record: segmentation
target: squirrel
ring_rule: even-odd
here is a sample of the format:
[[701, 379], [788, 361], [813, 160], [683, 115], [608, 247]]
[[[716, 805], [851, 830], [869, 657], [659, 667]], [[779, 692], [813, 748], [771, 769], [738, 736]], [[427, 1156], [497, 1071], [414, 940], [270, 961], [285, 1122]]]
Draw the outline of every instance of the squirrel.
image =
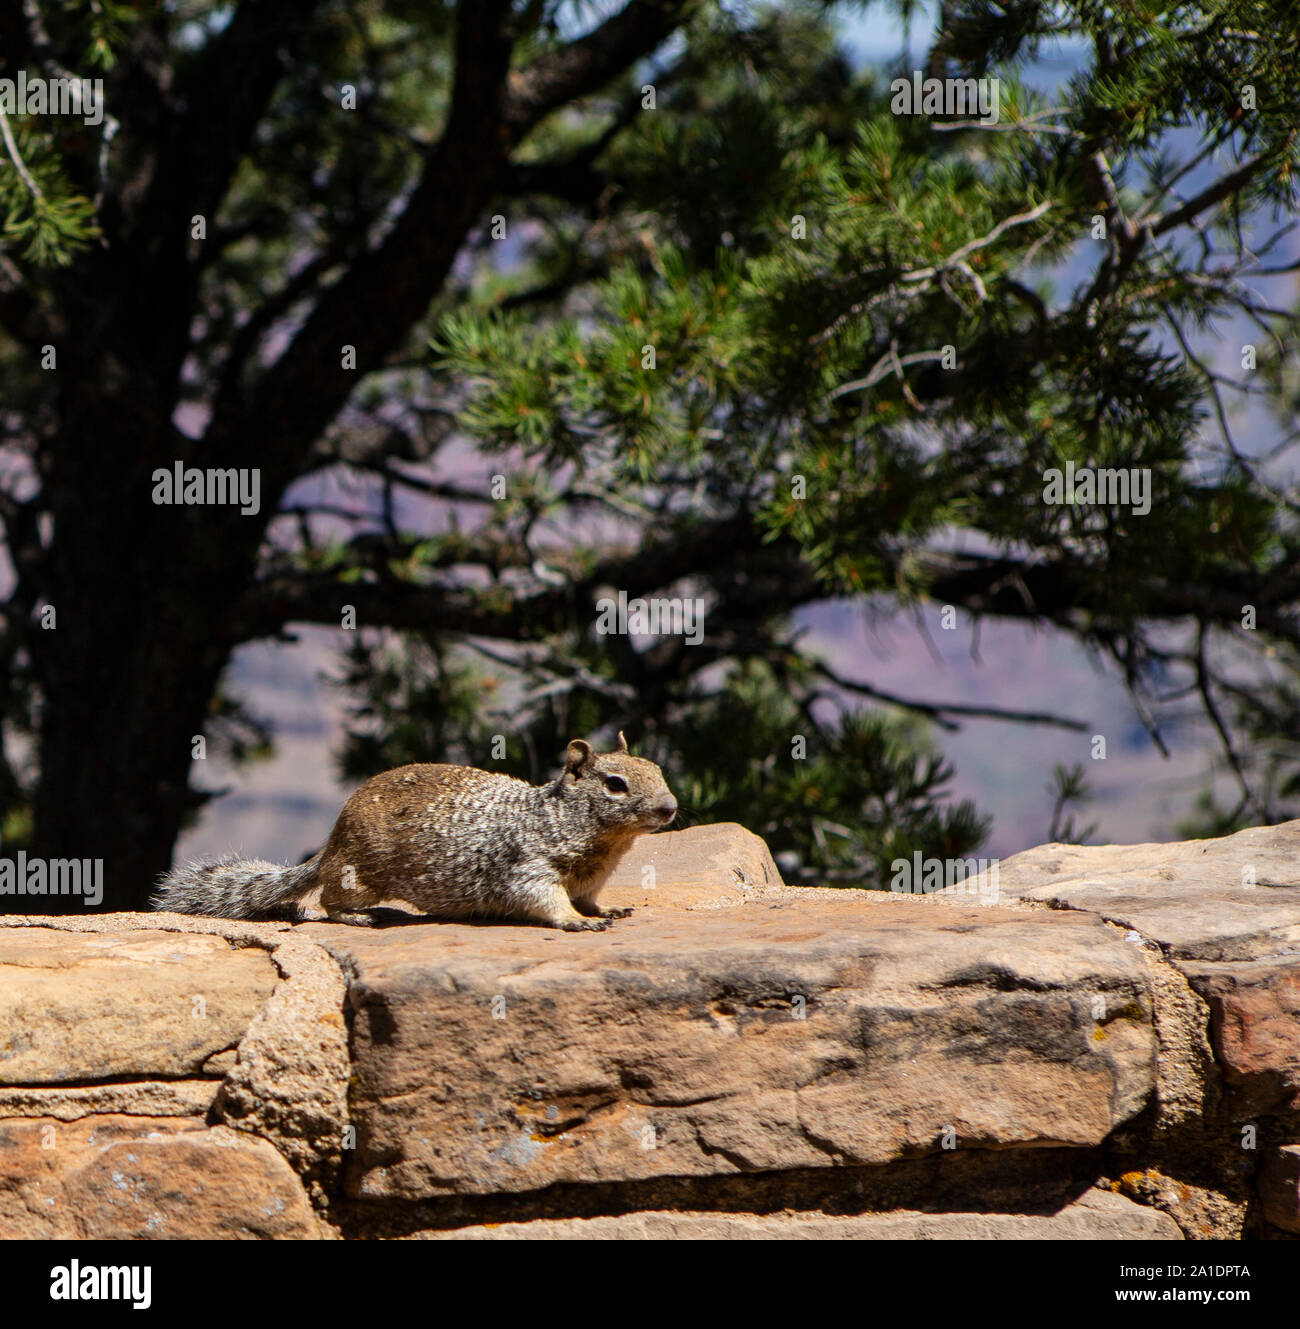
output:
[[552, 782], [537, 786], [504, 774], [450, 764], [408, 764], [371, 777], [345, 803], [324, 849], [300, 865], [288, 867], [234, 855], [180, 867], [163, 876], [151, 902], [153, 909], [232, 918], [321, 918], [305, 910], [306, 899], [316, 893], [328, 921], [367, 925], [376, 920], [363, 911], [386, 900], [404, 900], [436, 919], [482, 918], [576, 930], [603, 930], [632, 910], [602, 908], [595, 901], [617, 862], [638, 835], [670, 824], [678, 808], [658, 764], [630, 755], [621, 731], [616, 751], [599, 755], [581, 738], [567, 744], [564, 771]]

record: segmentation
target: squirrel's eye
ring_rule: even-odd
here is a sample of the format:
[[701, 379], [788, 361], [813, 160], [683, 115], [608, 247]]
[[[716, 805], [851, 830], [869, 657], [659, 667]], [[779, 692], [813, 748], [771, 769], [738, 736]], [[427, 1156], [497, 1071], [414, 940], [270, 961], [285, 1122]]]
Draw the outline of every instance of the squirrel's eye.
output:
[[606, 786], [609, 791], [619, 793], [626, 793], [629, 787], [627, 781], [623, 777], [616, 775], [611, 775], [606, 777]]

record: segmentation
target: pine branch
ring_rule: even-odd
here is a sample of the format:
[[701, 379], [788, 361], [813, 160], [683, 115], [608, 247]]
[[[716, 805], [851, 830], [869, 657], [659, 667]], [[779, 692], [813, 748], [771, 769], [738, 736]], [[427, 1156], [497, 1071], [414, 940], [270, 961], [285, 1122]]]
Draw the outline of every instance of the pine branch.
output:
[[702, 6], [702, 0], [630, 0], [626, 7], [584, 37], [537, 59], [522, 69], [511, 72], [503, 112], [504, 123], [517, 139], [555, 110], [606, 85], [610, 77], [656, 49]]
[[944, 729], [955, 731], [961, 727], [949, 717], [955, 716], [1000, 720], [1062, 728], [1077, 732], [1087, 732], [1090, 726], [1086, 722], [1067, 718], [1047, 712], [1022, 711], [1011, 708], [972, 705], [960, 703], [924, 702], [899, 696], [858, 680], [848, 679], [820, 661], [812, 664], [814, 671], [840, 688], [926, 716]]
[[1175, 209], [1153, 218], [1146, 224], [1152, 234], [1158, 236], [1186, 223], [1220, 202], [1237, 194], [1266, 168], [1277, 161], [1277, 153], [1265, 151], [1250, 159]]
[[44, 201], [44, 194], [27, 169], [14, 138], [8, 117], [4, 111], [0, 109], [0, 133], [7, 151], [20, 179], [38, 205]]

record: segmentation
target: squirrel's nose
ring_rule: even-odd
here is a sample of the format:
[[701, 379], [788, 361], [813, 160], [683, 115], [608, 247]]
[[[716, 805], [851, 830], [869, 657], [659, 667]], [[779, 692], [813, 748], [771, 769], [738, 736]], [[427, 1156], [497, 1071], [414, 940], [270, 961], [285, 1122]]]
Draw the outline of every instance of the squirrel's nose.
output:
[[674, 797], [669, 795], [658, 803], [653, 810], [660, 816], [662, 824], [666, 825], [675, 817], [678, 805]]

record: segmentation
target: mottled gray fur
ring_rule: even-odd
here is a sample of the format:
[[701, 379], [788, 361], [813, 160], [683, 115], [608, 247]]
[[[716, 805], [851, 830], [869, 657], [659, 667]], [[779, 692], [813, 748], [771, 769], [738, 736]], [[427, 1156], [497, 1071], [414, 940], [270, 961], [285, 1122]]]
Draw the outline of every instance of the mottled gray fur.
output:
[[677, 806], [658, 765], [629, 755], [621, 733], [618, 750], [598, 755], [581, 739], [569, 743], [564, 773], [543, 787], [469, 767], [428, 764], [397, 768], [370, 779], [344, 806], [325, 849], [302, 865], [290, 868], [232, 857], [176, 869], [163, 880], [152, 904], [156, 909], [239, 918], [294, 916], [306, 898], [317, 893], [329, 919], [362, 924], [373, 920], [361, 911], [387, 900], [403, 900], [427, 914], [444, 919], [487, 918], [538, 923], [568, 930], [599, 929], [628, 910], [603, 910], [595, 900], [617, 861], [638, 835], [671, 822]]
[[153, 909], [230, 918], [291, 916], [297, 911], [288, 906], [314, 885], [321, 854], [294, 868], [261, 860], [247, 859], [233, 853], [205, 862], [194, 862], [175, 869], [162, 880], [151, 902]]

